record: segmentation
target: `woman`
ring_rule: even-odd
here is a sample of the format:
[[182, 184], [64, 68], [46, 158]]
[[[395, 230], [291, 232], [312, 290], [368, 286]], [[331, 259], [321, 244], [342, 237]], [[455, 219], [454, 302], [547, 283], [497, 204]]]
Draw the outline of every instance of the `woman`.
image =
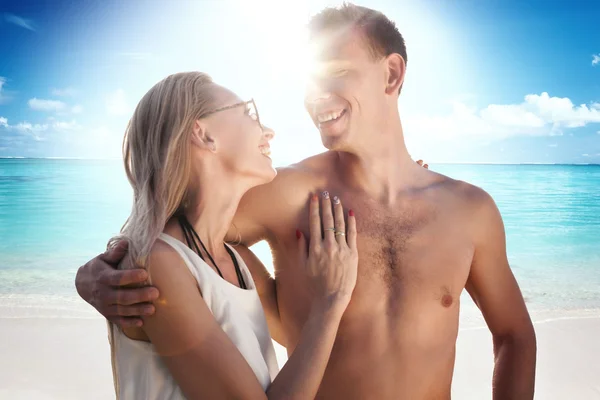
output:
[[302, 234], [297, 232], [298, 243], [306, 257], [306, 270], [315, 290], [313, 305], [299, 344], [279, 374], [265, 316], [251, 276], [241, 257], [223, 241], [240, 200], [249, 188], [272, 181], [276, 173], [269, 157], [269, 141], [273, 135], [260, 124], [254, 101], [241, 101], [235, 94], [216, 84], [205, 73], [191, 72], [172, 75], [155, 85], [138, 104], [125, 134], [124, 155], [127, 174], [134, 191], [133, 210], [117, 240], [125, 237], [129, 243], [129, 265], [140, 264], [147, 269], [151, 284], [159, 288], [161, 297], [155, 302], [156, 314], [144, 319], [143, 327], [119, 329], [116, 325], [110, 327], [116, 395], [123, 399], [314, 398], [325, 370], [340, 320], [355, 286], [357, 273], [356, 222], [350, 211], [347, 232], [334, 230], [334, 221], [344, 224], [342, 205], [325, 194], [322, 199], [323, 237], [318, 197], [311, 198], [311, 225], [310, 252]]

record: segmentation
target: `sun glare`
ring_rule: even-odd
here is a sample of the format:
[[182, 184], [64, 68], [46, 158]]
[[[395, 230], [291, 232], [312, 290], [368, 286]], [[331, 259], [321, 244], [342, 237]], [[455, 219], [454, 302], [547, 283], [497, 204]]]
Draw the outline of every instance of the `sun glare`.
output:
[[[261, 65], [269, 71], [269, 75], [276, 81], [283, 75], [287, 77], [299, 77], [305, 75], [309, 66], [307, 61], [309, 53], [307, 45], [307, 32], [306, 25], [311, 14], [311, 8], [308, 1], [283, 2], [274, 0], [260, 0], [251, 2], [240, 1], [238, 10], [250, 24], [253, 32], [252, 39], [259, 48], [261, 59]], [[295, 79], [285, 83], [296, 84], [298, 80]]]
[[241, 91], [241, 95], [256, 97], [261, 115], [261, 119], [275, 130], [276, 137], [272, 144], [274, 164], [279, 165], [287, 165], [305, 157], [319, 153], [323, 150], [320, 139], [304, 109], [303, 100], [308, 77], [312, 66], [311, 52], [308, 43], [308, 35], [307, 24], [311, 16], [329, 4], [325, 2], [305, 1], [284, 2], [271, 0], [260, 0], [252, 2], [240, 1], [235, 3], [235, 20], [240, 22], [239, 27], [229, 34], [233, 36], [243, 36], [245, 45], [252, 48], [252, 59], [246, 59], [244, 75], [251, 79], [231, 80], [233, 88]]

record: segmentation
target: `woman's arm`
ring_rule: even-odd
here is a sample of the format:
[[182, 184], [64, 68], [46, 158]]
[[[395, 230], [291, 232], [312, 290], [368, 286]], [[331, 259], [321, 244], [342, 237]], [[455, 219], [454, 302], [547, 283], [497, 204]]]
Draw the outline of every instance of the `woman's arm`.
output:
[[177, 252], [167, 244], [159, 240], [155, 244], [148, 260], [148, 271], [153, 285], [158, 288], [160, 296], [154, 303], [156, 310], [153, 316], [144, 317], [143, 329], [149, 339], [188, 399], [225, 398], [264, 399], [265, 394], [254, 373], [242, 355], [221, 328], [203, 299], [195, 279]]
[[[315, 398], [330, 354], [341, 317], [347, 305], [356, 281], [356, 231], [354, 218], [349, 218], [348, 240], [349, 246], [333, 238], [333, 231], [330, 238], [313, 240], [312, 233], [317, 232], [321, 236], [318, 206], [318, 200], [311, 203], [311, 248], [307, 263], [307, 270], [315, 289], [315, 301], [297, 347], [280, 373], [265, 394], [254, 373], [242, 355], [219, 326], [203, 299], [194, 279], [184, 262], [172, 248], [161, 241], [157, 241], [149, 258], [149, 272], [153, 284], [159, 289], [160, 297], [155, 303], [156, 313], [144, 319], [144, 330], [188, 399], [213, 398], [276, 399]], [[333, 226], [330, 206], [328, 212], [324, 209], [324, 223], [328, 213], [331, 220], [326, 222], [326, 226]], [[305, 238], [299, 237], [299, 246], [306, 247]], [[343, 220], [341, 205], [337, 204], [336, 208]], [[337, 217], [336, 228], [341, 225]]]

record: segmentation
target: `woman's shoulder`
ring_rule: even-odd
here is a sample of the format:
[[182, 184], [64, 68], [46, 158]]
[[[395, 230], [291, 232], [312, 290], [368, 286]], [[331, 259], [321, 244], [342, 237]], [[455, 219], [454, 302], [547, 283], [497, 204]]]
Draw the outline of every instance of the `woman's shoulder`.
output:
[[176, 248], [177, 244], [172, 242], [180, 240], [171, 236], [171, 240], [163, 235], [160, 236], [152, 246], [148, 255], [146, 263], [146, 267], [152, 285], [158, 284], [163, 280], [167, 279], [171, 280], [180, 276], [196, 281], [183, 258], [180, 250]]

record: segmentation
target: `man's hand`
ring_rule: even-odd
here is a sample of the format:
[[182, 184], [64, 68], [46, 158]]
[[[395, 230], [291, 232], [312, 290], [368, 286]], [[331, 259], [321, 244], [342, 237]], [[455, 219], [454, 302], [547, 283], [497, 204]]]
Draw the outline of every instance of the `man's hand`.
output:
[[127, 253], [127, 241], [121, 241], [112, 249], [89, 261], [78, 270], [75, 283], [79, 295], [105, 317], [112, 322], [122, 327], [142, 326], [142, 320], [140, 316], [152, 315], [155, 310], [151, 302], [157, 299], [159, 295], [157, 288], [148, 286], [138, 287], [147, 281], [148, 275], [145, 269], [128, 269], [120, 270], [116, 268]]

